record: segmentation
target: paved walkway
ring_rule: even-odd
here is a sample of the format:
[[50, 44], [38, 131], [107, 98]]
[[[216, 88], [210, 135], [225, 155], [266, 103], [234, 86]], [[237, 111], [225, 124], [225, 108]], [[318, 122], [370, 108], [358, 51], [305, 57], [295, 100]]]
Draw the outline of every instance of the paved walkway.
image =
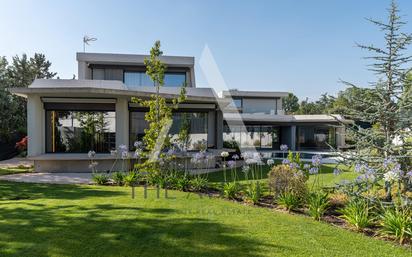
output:
[[0, 180], [31, 183], [38, 183], [61, 184], [91, 184], [92, 182], [91, 177], [91, 173], [23, 173], [19, 174], [12, 174], [8, 175], [0, 176]]
[[33, 161], [29, 160], [26, 158], [20, 158], [16, 157], [11, 159], [5, 160], [0, 161], [0, 168], [12, 168], [20, 166], [30, 167], [34, 164]]

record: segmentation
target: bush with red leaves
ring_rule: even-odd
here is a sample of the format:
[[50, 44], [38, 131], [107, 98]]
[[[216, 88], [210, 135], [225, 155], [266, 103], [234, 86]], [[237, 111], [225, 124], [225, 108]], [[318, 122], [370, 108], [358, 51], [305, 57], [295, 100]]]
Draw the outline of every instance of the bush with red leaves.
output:
[[24, 137], [19, 141], [17, 142], [15, 146], [19, 151], [23, 151], [27, 150], [28, 138], [26, 135], [25, 137]]

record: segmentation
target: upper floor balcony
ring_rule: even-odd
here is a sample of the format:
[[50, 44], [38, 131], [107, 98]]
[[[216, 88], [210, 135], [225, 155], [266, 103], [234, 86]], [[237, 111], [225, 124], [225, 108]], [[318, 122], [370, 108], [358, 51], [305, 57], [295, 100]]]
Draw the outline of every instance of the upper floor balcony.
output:
[[[154, 86], [154, 83], [146, 73], [146, 69], [144, 63], [145, 58], [150, 57], [146, 55], [116, 54], [98, 53], [77, 53], [78, 69], [78, 78], [82, 80], [114, 80], [121, 81], [129, 88], [134, 89], [132, 88]], [[167, 68], [165, 72], [164, 86], [169, 87], [178, 87], [185, 85], [188, 87], [195, 87], [194, 64], [194, 57], [174, 56], [161, 56], [160, 58]]]

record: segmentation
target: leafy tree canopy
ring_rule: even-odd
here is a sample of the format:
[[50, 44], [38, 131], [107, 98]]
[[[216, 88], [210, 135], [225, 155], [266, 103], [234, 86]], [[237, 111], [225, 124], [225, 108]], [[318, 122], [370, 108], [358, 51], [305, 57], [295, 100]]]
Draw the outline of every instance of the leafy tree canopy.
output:
[[28, 58], [25, 53], [21, 57], [16, 55], [12, 59], [10, 64], [5, 57], [0, 57], [0, 136], [0, 140], [8, 140], [13, 132], [19, 131], [25, 133], [26, 129], [26, 107], [27, 103], [26, 99], [10, 94], [6, 89], [13, 87], [26, 87], [30, 85], [35, 78], [45, 78], [47, 79], [55, 77], [56, 73], [50, 71], [51, 62], [47, 60], [44, 54], [35, 53], [33, 57]]

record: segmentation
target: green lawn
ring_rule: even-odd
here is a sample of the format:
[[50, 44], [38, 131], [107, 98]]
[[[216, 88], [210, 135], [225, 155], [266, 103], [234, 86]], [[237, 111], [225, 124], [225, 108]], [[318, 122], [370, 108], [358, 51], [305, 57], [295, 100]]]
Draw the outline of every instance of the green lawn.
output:
[[[319, 185], [328, 187], [329, 186], [333, 186], [342, 181], [343, 180], [353, 180], [359, 175], [349, 168], [339, 164], [338, 168], [343, 171], [340, 175], [336, 176], [333, 173], [333, 169], [337, 166], [334, 164], [323, 164], [319, 175]], [[218, 171], [204, 175], [208, 180], [215, 184], [224, 181], [223, 171]], [[262, 181], [263, 185], [267, 185], [267, 175], [270, 170], [270, 167], [265, 165], [261, 167], [263, 180]], [[239, 180], [242, 184], [245, 180], [245, 174], [241, 171], [241, 167], [235, 170], [237, 180]], [[227, 181], [232, 181], [232, 172], [230, 169], [226, 169], [226, 175]], [[311, 188], [315, 175], [311, 175], [308, 180], [308, 184]], [[260, 178], [260, 170], [256, 173]], [[249, 173], [249, 180], [251, 176]]]
[[149, 191], [149, 199], [143, 199], [142, 187], [137, 189], [137, 199], [131, 200], [130, 188], [118, 187], [31, 184], [4, 182], [0, 180], [0, 256], [126, 256], [294, 256], [412, 256], [411, 251], [388, 242], [374, 239], [326, 224], [314, 221], [307, 217], [282, 213], [267, 209], [248, 206], [220, 199], [201, 198], [197, 195], [174, 191], [169, 191], [169, 198], [156, 199], [154, 190]]
[[0, 168], [0, 176], [2, 175], [15, 174], [20, 173], [31, 172], [32, 168], [14, 167], [16, 168], [11, 168], [3, 169], [5, 168]]

